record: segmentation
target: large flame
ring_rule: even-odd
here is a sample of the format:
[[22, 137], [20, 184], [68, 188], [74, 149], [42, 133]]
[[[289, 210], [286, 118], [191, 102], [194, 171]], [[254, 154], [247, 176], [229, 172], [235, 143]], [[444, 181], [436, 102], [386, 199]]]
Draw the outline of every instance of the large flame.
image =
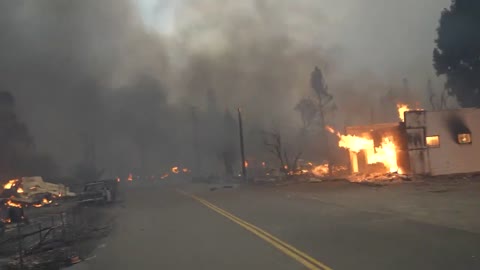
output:
[[345, 135], [337, 134], [337, 135], [340, 139], [338, 146], [341, 147], [346, 148], [352, 151], [357, 153], [361, 151], [361, 150], [372, 149], [374, 148], [374, 142], [373, 140], [360, 137], [352, 135]]
[[374, 147], [374, 143], [373, 139], [361, 137], [353, 135], [344, 135], [337, 132], [335, 133], [334, 129], [330, 127], [327, 127], [327, 130], [339, 137], [339, 147], [348, 149], [353, 152], [358, 153], [363, 150], [366, 156], [366, 160], [368, 164], [382, 163], [390, 172], [394, 172], [398, 171], [396, 148], [396, 146], [391, 138], [387, 137], [382, 138], [382, 144], [378, 147]]

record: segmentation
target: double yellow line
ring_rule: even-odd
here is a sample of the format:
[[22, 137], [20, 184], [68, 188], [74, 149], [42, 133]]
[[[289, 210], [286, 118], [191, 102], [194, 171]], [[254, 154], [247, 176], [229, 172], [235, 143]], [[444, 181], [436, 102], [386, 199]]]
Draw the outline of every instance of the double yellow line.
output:
[[180, 193], [189, 197], [190, 197], [206, 206], [216, 212], [234, 222], [269, 243], [276, 248], [297, 261], [309, 269], [314, 270], [332, 270], [331, 268], [320, 262], [310, 256], [290, 245], [286, 243], [267, 232], [253, 225], [218, 207], [211, 203], [206, 200], [194, 195], [185, 192], [180, 190], [176, 190]]

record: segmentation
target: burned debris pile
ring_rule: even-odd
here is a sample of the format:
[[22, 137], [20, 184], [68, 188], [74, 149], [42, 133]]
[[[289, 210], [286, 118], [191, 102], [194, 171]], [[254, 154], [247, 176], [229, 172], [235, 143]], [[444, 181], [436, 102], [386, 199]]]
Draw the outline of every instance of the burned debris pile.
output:
[[71, 192], [65, 185], [46, 182], [40, 177], [22, 177], [8, 181], [4, 185], [2, 194], [4, 203], [0, 210], [1, 218], [0, 257], [6, 257], [6, 260], [1, 260], [7, 265], [0, 265], [6, 269], [57, 269], [79, 262], [88, 256], [97, 241], [108, 234], [113, 225], [110, 207], [104, 207], [115, 201], [118, 197], [118, 183], [116, 179], [112, 179], [87, 183], [83, 191], [76, 193]]
[[353, 182], [381, 182], [379, 183], [393, 182], [412, 181], [412, 178], [410, 176], [406, 175], [399, 174], [395, 172], [391, 173], [387, 173], [370, 173], [368, 174], [358, 173], [350, 175], [347, 178], [348, 181]]

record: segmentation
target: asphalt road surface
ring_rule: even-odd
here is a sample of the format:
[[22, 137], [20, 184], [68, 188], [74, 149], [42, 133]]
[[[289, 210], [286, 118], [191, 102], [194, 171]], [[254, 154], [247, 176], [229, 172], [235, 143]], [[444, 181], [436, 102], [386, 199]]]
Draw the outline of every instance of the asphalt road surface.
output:
[[76, 268], [81, 269], [276, 269], [437, 269], [480, 269], [480, 234], [413, 221], [394, 215], [361, 211], [299, 197], [293, 197], [284, 192], [276, 192], [267, 188], [241, 188], [209, 190], [208, 186], [196, 185], [163, 185], [154, 187], [132, 187], [127, 190], [125, 206], [119, 209], [116, 227], [110, 236], [99, 244], [90, 259]]

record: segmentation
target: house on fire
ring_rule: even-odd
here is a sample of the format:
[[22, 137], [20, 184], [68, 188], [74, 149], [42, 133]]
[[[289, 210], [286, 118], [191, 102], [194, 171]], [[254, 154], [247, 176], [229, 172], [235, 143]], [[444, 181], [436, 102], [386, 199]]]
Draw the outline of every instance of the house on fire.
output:
[[[416, 110], [404, 112], [403, 122], [396, 123], [378, 124], [363, 126], [354, 126], [345, 128], [347, 134], [373, 140], [374, 148], [355, 152], [350, 149], [350, 168], [352, 172], [367, 173], [382, 170], [378, 165], [384, 170], [397, 171], [402, 173], [428, 175], [440, 175], [466, 173], [480, 172], [480, 109], [470, 108], [464, 109], [434, 111]], [[389, 161], [372, 160], [371, 153], [376, 152], [385, 148], [385, 141], [392, 143], [394, 149]], [[388, 159], [388, 153], [381, 157]]]

